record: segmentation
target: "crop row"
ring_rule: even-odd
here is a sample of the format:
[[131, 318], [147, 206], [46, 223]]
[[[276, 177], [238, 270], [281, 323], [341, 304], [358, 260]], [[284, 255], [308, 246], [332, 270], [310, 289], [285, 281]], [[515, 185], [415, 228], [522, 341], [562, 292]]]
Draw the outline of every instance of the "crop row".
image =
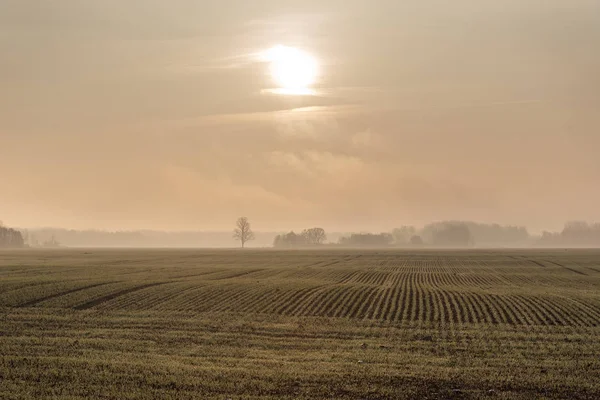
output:
[[384, 286], [359, 284], [287, 285], [274, 286], [269, 284], [233, 282], [229, 283], [201, 282], [196, 283], [176, 282], [100, 282], [53, 284], [42, 285], [26, 288], [19, 294], [3, 300], [5, 306], [30, 307], [56, 307], [77, 309], [134, 310], [261, 313], [295, 316], [314, 316], [402, 322], [453, 324], [481, 324], [595, 326], [600, 325], [600, 306], [594, 298], [565, 297], [517, 292], [509, 292], [502, 294], [454, 289], [445, 289], [419, 284], [407, 273], [393, 285]]
[[238, 284], [177, 287], [179, 286], [149, 288], [111, 302], [102, 303], [102, 308], [113, 309], [173, 310], [182, 311], [219, 311], [269, 313], [297, 316], [314, 316], [399, 321], [442, 323], [448, 324], [463, 323], [530, 325], [595, 326], [600, 323], [600, 306], [588, 300], [568, 299], [560, 297], [523, 294], [495, 294], [427, 288], [413, 285], [407, 280], [390, 287], [380, 287], [360, 285], [333, 285], [298, 287], [276, 287]]

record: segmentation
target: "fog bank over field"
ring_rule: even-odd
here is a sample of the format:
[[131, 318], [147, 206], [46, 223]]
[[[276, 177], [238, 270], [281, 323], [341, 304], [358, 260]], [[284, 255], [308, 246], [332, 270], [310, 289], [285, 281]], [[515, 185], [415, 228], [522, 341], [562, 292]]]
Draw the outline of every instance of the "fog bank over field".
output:
[[[600, 223], [568, 222], [561, 231], [555, 232], [546, 231], [541, 234], [532, 234], [523, 226], [504, 226], [497, 224], [485, 224], [466, 221], [445, 221], [432, 223], [419, 227], [403, 225], [388, 232], [328, 232], [322, 228], [316, 227], [280, 232], [264, 232], [252, 230], [253, 238], [248, 241], [247, 246], [255, 248], [273, 247], [278, 249], [323, 248], [337, 247], [344, 248], [408, 248], [412, 249], [427, 248], [482, 248], [575, 247], [600, 247]], [[42, 229], [17, 229], [0, 228], [0, 248], [4, 237], [8, 238], [4, 247], [20, 247], [24, 244], [32, 248], [74, 247], [177, 248], [230, 248], [239, 245], [232, 231], [190, 231], [172, 232], [147, 230], [143, 231], [127, 231], [73, 230], [48, 228]], [[14, 233], [19, 233], [19, 241], [15, 242]], [[10, 246], [11, 243], [22, 244]]]

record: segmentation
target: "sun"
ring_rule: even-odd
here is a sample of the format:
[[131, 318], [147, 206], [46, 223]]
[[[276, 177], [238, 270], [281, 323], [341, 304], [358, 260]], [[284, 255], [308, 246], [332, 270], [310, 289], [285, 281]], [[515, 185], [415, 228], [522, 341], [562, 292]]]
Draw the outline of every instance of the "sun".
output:
[[316, 59], [308, 53], [299, 49], [292, 47], [278, 45], [268, 50], [263, 54], [264, 58], [270, 65], [270, 74], [279, 87], [278, 92], [286, 94], [307, 94], [313, 91], [309, 88], [316, 82], [318, 71], [318, 64]]

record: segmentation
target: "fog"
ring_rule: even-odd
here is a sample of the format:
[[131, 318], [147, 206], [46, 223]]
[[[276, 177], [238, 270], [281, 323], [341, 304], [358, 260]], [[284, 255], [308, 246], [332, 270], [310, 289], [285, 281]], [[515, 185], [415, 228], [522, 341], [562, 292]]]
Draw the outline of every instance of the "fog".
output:
[[[280, 233], [318, 226], [329, 232], [389, 232], [402, 225], [424, 226], [433, 221], [455, 220], [527, 226], [529, 232], [560, 231], [567, 220], [600, 221], [600, 73], [600, 2], [592, 0], [422, 1], [241, 1], [157, 1], [5, 0], [0, 3], [0, 217], [9, 227], [36, 228], [47, 226], [84, 230], [224, 231], [229, 237], [238, 216], [248, 216], [255, 231]], [[254, 55], [279, 43], [311, 52], [320, 64], [314, 95], [286, 96], [267, 91], [275, 86], [267, 68]]]

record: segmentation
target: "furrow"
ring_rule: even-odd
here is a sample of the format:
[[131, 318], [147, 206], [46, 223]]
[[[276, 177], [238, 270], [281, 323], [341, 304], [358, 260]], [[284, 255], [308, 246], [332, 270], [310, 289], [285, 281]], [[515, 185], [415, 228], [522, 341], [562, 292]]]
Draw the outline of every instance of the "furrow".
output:
[[141, 290], [156, 286], [162, 285], [168, 282], [160, 282], [158, 283], [153, 283], [136, 286], [128, 289], [123, 290], [89, 301], [73, 307], [76, 310], [85, 310], [99, 305], [105, 303], [118, 297], [122, 296]]

